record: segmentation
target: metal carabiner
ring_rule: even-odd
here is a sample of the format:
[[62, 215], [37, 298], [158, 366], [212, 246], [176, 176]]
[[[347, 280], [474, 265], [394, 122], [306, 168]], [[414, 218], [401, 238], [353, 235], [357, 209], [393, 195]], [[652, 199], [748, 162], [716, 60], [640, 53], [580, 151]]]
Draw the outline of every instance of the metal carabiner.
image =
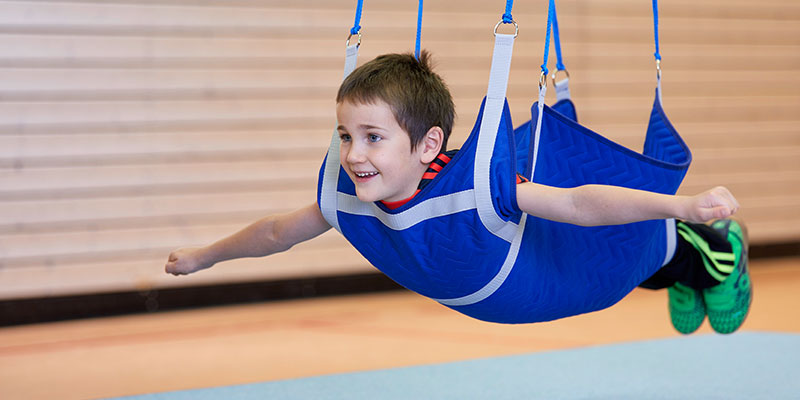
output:
[[661, 65], [661, 61], [662, 60], [658, 59], [656, 61], [657, 79], [660, 81], [662, 74]]
[[[360, 47], [362, 39], [362, 34], [360, 30], [359, 30], [357, 38], [358, 40], [356, 46], [359, 47]], [[354, 34], [350, 33], [347, 38], [346, 42], [346, 46], [349, 47], [350, 45], [350, 41], [353, 35]]]
[[553, 83], [553, 87], [557, 89], [557, 84], [556, 77], [557, 79], [557, 74], [559, 71], [563, 71], [566, 75], [566, 79], [569, 79], [570, 77], [569, 73], [566, 68], [562, 70], [558, 70], [554, 71], [552, 75], [551, 74], [551, 79]]
[[[515, 32], [514, 37], [515, 39], [518, 35], [519, 31], [519, 27], [517, 23], [513, 20], [509, 23], [513, 23], [515, 28]], [[497, 33], [499, 26], [505, 22], [501, 19], [496, 25], [494, 28], [494, 34], [496, 37]]]
[[539, 81], [539, 85], [540, 91], [542, 88], [546, 88], [547, 76], [545, 71], [542, 71], [540, 77]]

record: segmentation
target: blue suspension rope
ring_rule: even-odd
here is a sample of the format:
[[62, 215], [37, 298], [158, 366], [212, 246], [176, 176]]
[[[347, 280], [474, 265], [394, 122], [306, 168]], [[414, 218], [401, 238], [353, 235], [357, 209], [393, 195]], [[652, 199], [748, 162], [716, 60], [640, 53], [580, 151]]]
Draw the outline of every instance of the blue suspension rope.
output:
[[355, 20], [353, 27], [349, 30], [351, 35], [355, 35], [359, 33], [361, 29], [360, 23], [363, 5], [363, 0], [358, 0], [357, 5]]
[[657, 0], [652, 0], [653, 9], [654, 25], [655, 52], [654, 55], [656, 60], [660, 62], [661, 58], [659, 47], [659, 43], [658, 20], [659, 22]]
[[[549, 55], [550, 37], [552, 31], [553, 37], [557, 57], [556, 70], [565, 70], [562, 58], [559, 33], [557, 16], [554, 0], [549, 0], [548, 7], [547, 27], [544, 52], [543, 63], [541, 69], [545, 75], [549, 73], [547, 66]], [[658, 25], [659, 21], [657, 0], [652, 0], [654, 24], [655, 58], [659, 63], [662, 58], [660, 53]]]
[[419, 0], [418, 12], [417, 27], [416, 35], [415, 50], [415, 57], [417, 60], [419, 59], [421, 43], [421, 28], [422, 24], [423, 6], [423, 0]]
[[554, 13], [555, 7], [554, 0], [549, 0], [546, 36], [544, 52], [543, 63], [541, 66], [541, 69], [544, 75], [547, 75], [549, 72], [547, 65], [549, 55], [550, 39], [552, 23], [554, 17]]
[[561, 48], [560, 38], [558, 24], [557, 14], [554, 2], [553, 4], [553, 11], [552, 13], [553, 23], [552, 27], [553, 31], [553, 37], [557, 59], [556, 67], [558, 71], [562, 71], [566, 69], [563, 63]]
[[508, 24], [513, 23], [513, 18], [511, 14], [511, 13], [513, 6], [513, 0], [507, 0], [504, 14], [502, 16], [502, 21], [504, 24]]

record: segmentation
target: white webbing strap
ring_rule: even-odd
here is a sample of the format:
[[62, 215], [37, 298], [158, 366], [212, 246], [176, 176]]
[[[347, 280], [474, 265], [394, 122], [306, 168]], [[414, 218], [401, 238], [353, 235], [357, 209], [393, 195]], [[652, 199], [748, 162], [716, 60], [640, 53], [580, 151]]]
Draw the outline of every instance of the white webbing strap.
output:
[[657, 87], [658, 99], [659, 103], [662, 107], [663, 109], [662, 92], [661, 77], [660, 72], [658, 78], [657, 83]]
[[532, 163], [531, 172], [531, 181], [533, 181], [534, 174], [537, 162], [539, 147], [539, 143], [544, 107], [544, 103], [546, 91], [546, 85], [542, 85], [539, 92], [538, 107], [538, 113], [535, 131], [534, 134], [534, 142]]
[[569, 87], [569, 77], [555, 83], [554, 85], [556, 92], [557, 101], [559, 101], [571, 98]]
[[676, 250], [677, 242], [677, 238], [676, 223], [675, 219], [665, 219], [666, 237], [666, 250], [665, 259], [663, 260], [662, 267], [671, 261], [673, 257]]
[[[339, 226], [337, 214], [337, 189], [340, 167], [340, 141], [338, 131], [334, 128], [326, 160], [320, 197], [320, 203], [322, 215], [328, 223], [338, 231], [341, 231]], [[358, 45], [346, 46], [346, 53], [343, 80], [355, 69], [357, 63], [358, 49]]]
[[474, 172], [474, 183], [476, 198], [476, 203], [478, 214], [484, 226], [491, 232], [507, 240], [513, 237], [515, 232], [507, 231], [511, 229], [516, 230], [516, 226], [511, 226], [496, 214], [492, 201], [490, 181], [490, 165], [499, 126], [504, 107], [515, 35], [496, 34], [495, 43], [485, 105], [480, 128], [476, 152]]
[[516, 233], [503, 264], [495, 277], [482, 288], [475, 292], [469, 295], [457, 298], [445, 299], [433, 299], [443, 305], [454, 306], [463, 306], [477, 303], [487, 298], [497, 291], [507, 278], [515, 265], [520, 248], [526, 222], [527, 214], [523, 214]]
[[339, 211], [347, 214], [376, 217], [384, 226], [397, 231], [402, 231], [424, 221], [475, 209], [475, 197], [472, 189], [427, 199], [411, 208], [396, 214], [387, 213], [382, 210], [374, 203], [360, 201], [357, 197], [343, 193], [338, 193], [338, 203]]
[[350, 74], [356, 68], [357, 60], [359, 45], [351, 45], [346, 47], [346, 52], [345, 63], [344, 67], [343, 80], [347, 78]]

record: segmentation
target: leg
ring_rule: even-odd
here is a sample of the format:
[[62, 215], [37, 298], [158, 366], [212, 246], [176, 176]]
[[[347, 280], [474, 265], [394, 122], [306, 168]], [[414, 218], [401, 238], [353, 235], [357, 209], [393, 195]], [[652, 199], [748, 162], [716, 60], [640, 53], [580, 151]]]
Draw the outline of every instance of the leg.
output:
[[[693, 289], [702, 290], [716, 285], [723, 281], [730, 273], [730, 261], [710, 259], [715, 254], [730, 254], [733, 248], [726, 238], [709, 226], [676, 221], [677, 238], [676, 249], [672, 259], [652, 276], [643, 282], [640, 286], [649, 289], [661, 289], [670, 287], [678, 283]], [[706, 253], [714, 253], [710, 256]]]
[[693, 332], [701, 325], [707, 311], [712, 327], [719, 333], [729, 333], [735, 331], [743, 322], [750, 304], [750, 285], [747, 270], [747, 248], [746, 233], [737, 222], [730, 220], [719, 220], [710, 226], [680, 222], [676, 224], [678, 240], [675, 254], [670, 262], [641, 284], [641, 287], [652, 289], [668, 288], [670, 316], [674, 327], [680, 332], [686, 334]]

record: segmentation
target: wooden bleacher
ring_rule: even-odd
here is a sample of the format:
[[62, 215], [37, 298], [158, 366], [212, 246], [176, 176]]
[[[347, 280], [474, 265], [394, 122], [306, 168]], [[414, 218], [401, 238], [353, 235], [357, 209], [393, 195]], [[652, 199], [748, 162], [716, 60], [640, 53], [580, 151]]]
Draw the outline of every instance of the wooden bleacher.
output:
[[[270, 258], [233, 261], [191, 277], [177, 278], [163, 274], [165, 257], [175, 247], [205, 244], [237, 230], [259, 217], [314, 202], [317, 173], [335, 122], [334, 100], [341, 74], [345, 38], [353, 20], [355, 1], [306, 1], [204, 0], [95, 1], [0, 2], [0, 207], [0, 300], [285, 278], [358, 273], [372, 269], [335, 231]], [[680, 193], [695, 193], [715, 185], [727, 185], [741, 201], [753, 244], [800, 241], [800, 3], [792, 0], [745, 1], [741, 0], [660, 1], [664, 105], [668, 115], [693, 150], [694, 162]], [[643, 0], [559, 0], [558, 5], [565, 60], [571, 75], [571, 89], [581, 123], [631, 148], [640, 149], [655, 85], [650, 1]], [[494, 27], [502, 12], [504, 1], [426, 1], [422, 47], [431, 50], [456, 99], [458, 117], [451, 148], [463, 142], [472, 126], [487, 82]], [[515, 123], [525, 122], [535, 97], [543, 44], [546, 2], [517, 2], [513, 15], [520, 25], [508, 94]], [[382, 53], [412, 50], [417, 3], [376, 0], [365, 2], [361, 62]]]

